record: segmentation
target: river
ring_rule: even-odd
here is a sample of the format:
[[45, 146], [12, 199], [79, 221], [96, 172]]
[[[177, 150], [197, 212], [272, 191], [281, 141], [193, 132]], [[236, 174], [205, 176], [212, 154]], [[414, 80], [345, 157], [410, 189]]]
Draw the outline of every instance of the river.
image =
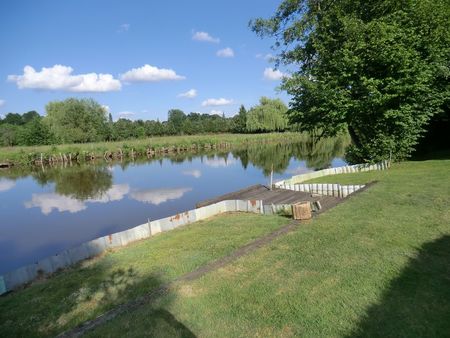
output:
[[229, 151], [179, 154], [175, 156], [141, 160], [134, 162], [99, 162], [69, 166], [18, 168], [0, 171], [0, 274], [31, 263], [89, 240], [138, 225], [147, 221], [164, 217], [193, 208], [197, 202], [255, 184], [269, 184], [270, 172], [273, 164], [274, 172], [274, 181], [314, 170], [344, 165], [342, 158], [344, 145], [338, 140], [327, 140], [318, 145], [307, 143], [276, 145], [254, 145]]

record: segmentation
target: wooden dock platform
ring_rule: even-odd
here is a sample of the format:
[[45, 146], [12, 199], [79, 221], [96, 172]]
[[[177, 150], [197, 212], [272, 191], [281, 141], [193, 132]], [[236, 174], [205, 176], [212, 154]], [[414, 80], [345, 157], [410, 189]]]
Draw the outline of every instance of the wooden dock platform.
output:
[[327, 196], [323, 196], [311, 195], [311, 193], [287, 190], [276, 188], [272, 190], [265, 186], [260, 184], [258, 184], [233, 192], [219, 196], [215, 198], [202, 201], [196, 204], [197, 208], [213, 204], [225, 200], [262, 200], [264, 205], [277, 204], [294, 204], [300, 202], [308, 201], [312, 202], [319, 201], [322, 207], [320, 213], [328, 209], [342, 201], [342, 198]]

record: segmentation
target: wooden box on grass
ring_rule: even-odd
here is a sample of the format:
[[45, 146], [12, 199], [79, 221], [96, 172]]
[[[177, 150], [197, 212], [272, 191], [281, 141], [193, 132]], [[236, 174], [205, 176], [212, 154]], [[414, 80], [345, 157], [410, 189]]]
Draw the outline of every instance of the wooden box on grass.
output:
[[294, 219], [299, 220], [304, 220], [311, 219], [312, 215], [312, 213], [311, 206], [309, 201], [305, 202], [300, 202], [292, 205]]

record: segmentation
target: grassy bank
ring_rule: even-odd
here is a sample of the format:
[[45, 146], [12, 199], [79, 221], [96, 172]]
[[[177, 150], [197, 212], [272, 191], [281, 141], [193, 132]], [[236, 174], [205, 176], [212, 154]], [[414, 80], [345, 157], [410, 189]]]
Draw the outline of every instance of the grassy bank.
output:
[[447, 337], [450, 330], [450, 181], [448, 173], [450, 161], [442, 161], [410, 162], [394, 165], [390, 171], [336, 176], [331, 181], [341, 183], [358, 183], [376, 179], [379, 183], [273, 243], [223, 269], [192, 282], [179, 285], [176, 292], [161, 298], [158, 302], [122, 316], [92, 332], [92, 336], [114, 336], [125, 333], [129, 337], [146, 335], [153, 336], [266, 336], [288, 337], [292, 336], [315, 337]]
[[30, 164], [40, 162], [42, 156], [43, 162], [84, 161], [99, 158], [105, 158], [109, 159], [120, 158], [129, 158], [141, 156], [153, 156], [157, 154], [174, 153], [188, 151], [215, 149], [225, 149], [249, 144], [260, 143], [277, 143], [294, 142], [304, 140], [308, 138], [307, 134], [293, 133], [272, 133], [268, 134], [225, 134], [203, 135], [181, 136], [168, 136], [112, 142], [106, 142], [79, 144], [71, 144], [44, 146], [16, 147], [8, 147], [0, 148], [0, 163], [25, 164]]
[[114, 306], [135, 298], [179, 276], [220, 257], [228, 254], [237, 248], [284, 225], [289, 220], [276, 216], [270, 217], [248, 214], [230, 214], [203, 221], [159, 235], [107, 254], [99, 258], [87, 261], [78, 266], [60, 273], [47, 280], [40, 281], [25, 289], [5, 296], [0, 297], [0, 337], [13, 337], [52, 336], [68, 328], [73, 327], [88, 319], [92, 319]]

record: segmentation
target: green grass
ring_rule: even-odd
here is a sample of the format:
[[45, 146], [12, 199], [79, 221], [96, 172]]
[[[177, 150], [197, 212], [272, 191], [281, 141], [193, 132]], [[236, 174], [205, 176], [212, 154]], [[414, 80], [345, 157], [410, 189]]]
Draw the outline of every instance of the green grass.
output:
[[341, 183], [362, 183], [376, 179], [379, 183], [326, 213], [300, 226], [293, 232], [224, 268], [189, 283], [181, 283], [171, 292], [153, 304], [123, 315], [91, 332], [91, 336], [127, 337], [154, 336], [210, 336], [229, 337], [240, 336], [365, 337], [449, 337], [450, 330], [450, 160], [396, 163], [390, 171], [333, 176], [322, 181]]
[[209, 262], [228, 254], [237, 248], [286, 224], [288, 220], [279, 216], [268, 217], [250, 214], [230, 214], [213, 218], [171, 231], [106, 254], [101, 257], [83, 262], [77, 266], [57, 274], [46, 280], [40, 281], [25, 289], [0, 297], [0, 337], [13, 337], [52, 336], [97, 316], [119, 304], [126, 302], [152, 290], [160, 285]]
[[[28, 164], [40, 159], [41, 154], [43, 154], [43, 159], [47, 159], [52, 156], [58, 161], [61, 154], [92, 154], [98, 158], [103, 158], [106, 152], [111, 152], [117, 155], [120, 149], [125, 157], [130, 157], [133, 149], [134, 155], [142, 156], [146, 155], [147, 149], [157, 150], [163, 148], [173, 147], [190, 148], [194, 146], [198, 149], [208, 149], [213, 146], [224, 147], [222, 146], [233, 147], [254, 143], [279, 143], [297, 141], [303, 140], [308, 138], [307, 134], [293, 133], [270, 133], [266, 134], [222, 134], [179, 136], [168, 136], [110, 142], [103, 142], [79, 144], [71, 144], [40, 146], [26, 146], [4, 147], [0, 148], [0, 163], [5, 162], [9, 162], [15, 164]], [[78, 159], [85, 160], [81, 155]]]

